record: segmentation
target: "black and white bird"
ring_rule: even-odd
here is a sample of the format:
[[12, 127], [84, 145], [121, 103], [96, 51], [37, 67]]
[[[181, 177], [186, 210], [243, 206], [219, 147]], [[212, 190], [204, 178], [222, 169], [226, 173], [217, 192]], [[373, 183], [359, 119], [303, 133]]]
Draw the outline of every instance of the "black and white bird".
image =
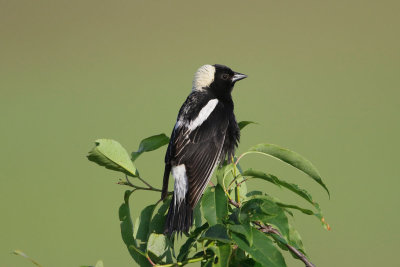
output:
[[236, 82], [247, 77], [246, 75], [233, 71], [228, 67], [216, 64], [214, 65], [205, 65], [199, 68], [195, 74], [191, 92], [180, 109], [175, 126], [172, 132], [165, 158], [165, 170], [163, 180], [162, 199], [167, 198], [169, 175], [171, 171], [175, 180], [173, 197], [169, 209], [165, 226], [165, 233], [169, 235], [175, 232], [188, 232], [193, 223], [193, 210], [199, 201], [210, 180], [215, 167], [226, 159], [230, 161], [239, 142], [240, 132], [234, 113], [234, 105], [231, 94], [233, 88]]

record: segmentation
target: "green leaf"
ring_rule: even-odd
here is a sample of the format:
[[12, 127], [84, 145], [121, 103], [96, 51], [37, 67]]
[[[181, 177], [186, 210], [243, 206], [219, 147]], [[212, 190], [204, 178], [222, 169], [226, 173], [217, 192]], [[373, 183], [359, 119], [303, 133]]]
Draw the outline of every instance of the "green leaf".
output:
[[[250, 176], [256, 178], [262, 179], [266, 181], [268, 181], [276, 185], [284, 187], [290, 190], [303, 198], [310, 203], [317, 209], [318, 213], [314, 213], [314, 214], [320, 221], [325, 229], [330, 230], [330, 227], [323, 216], [322, 211], [318, 203], [314, 201], [311, 195], [305, 190], [300, 188], [298, 185], [286, 182], [286, 181], [278, 179], [276, 176], [258, 171], [250, 169], [243, 172], [243, 176]], [[253, 193], [257, 193], [254, 190]], [[249, 198], [249, 194], [247, 194], [248, 196]]]
[[137, 151], [132, 153], [131, 155], [132, 161], [135, 161], [143, 152], [147, 152], [155, 150], [169, 143], [169, 139], [164, 133], [162, 134], [156, 135], [146, 138], [142, 140]]
[[156, 204], [153, 204], [146, 207], [142, 210], [138, 219], [136, 222], [136, 226], [134, 230], [134, 234], [136, 238], [136, 242], [139, 248], [143, 250], [143, 252], [146, 248], [146, 244], [148, 240], [149, 235], [150, 223]]
[[203, 261], [201, 261], [201, 267], [213, 267], [214, 258], [208, 258], [207, 260]]
[[181, 246], [180, 251], [178, 255], [177, 260], [181, 262], [187, 259], [188, 256], [194, 246], [197, 242], [198, 238], [203, 231], [209, 227], [208, 223], [205, 223], [205, 224], [201, 226], [196, 228], [190, 235], [186, 242]]
[[104, 267], [103, 261], [99, 260], [99, 262], [98, 260], [95, 266], [96, 267]]
[[33, 259], [23, 252], [19, 250], [14, 250], [12, 253], [15, 255], [21, 256], [29, 260], [30, 261], [35, 265], [39, 267], [42, 267], [42, 265], [41, 265]]
[[[293, 246], [298, 249], [306, 255], [304, 245], [303, 245], [301, 237], [299, 233], [293, 226], [289, 224], [289, 243]], [[297, 256], [294, 257], [297, 258]]]
[[261, 197], [252, 199], [244, 203], [241, 209], [240, 216], [240, 220], [243, 222], [257, 221], [261, 221], [266, 224], [273, 224], [279, 229], [283, 236], [287, 237], [289, 232], [289, 228], [287, 216], [285, 214], [284, 210], [280, 207], [274, 202], [267, 198]]
[[223, 219], [227, 216], [228, 212], [228, 201], [226, 197], [225, 193], [219, 184], [214, 187], [207, 188], [202, 198], [201, 209], [205, 218], [210, 226], [220, 223], [222, 223]]
[[149, 237], [147, 244], [147, 253], [150, 253], [156, 257], [157, 261], [161, 261], [166, 263], [168, 262], [172, 262], [173, 258], [171, 250], [171, 243], [167, 237], [165, 235], [152, 233]]
[[228, 189], [229, 185], [230, 185], [234, 178], [234, 164], [232, 163], [228, 164], [225, 164], [221, 167], [217, 169], [216, 174], [217, 179], [218, 183], [219, 184], [226, 189]]
[[297, 185], [292, 183], [289, 183], [283, 180], [278, 179], [277, 177], [271, 174], [267, 174], [260, 171], [250, 169], [245, 171], [244, 170], [243, 176], [249, 176], [267, 181], [279, 186], [285, 187], [286, 188], [300, 196], [310, 203], [319, 211], [320, 211], [320, 207], [319, 207], [318, 203], [315, 202], [310, 194], [305, 190], [301, 188]]
[[201, 203], [198, 203], [193, 211], [194, 225], [197, 228], [202, 226], [202, 218], [201, 207]]
[[87, 157], [90, 161], [94, 162], [109, 169], [121, 172], [134, 177], [137, 176], [137, 170], [130, 159], [128, 154], [126, 150], [117, 141], [109, 139], [99, 139], [95, 141], [95, 146], [89, 153]]
[[216, 224], [207, 229], [203, 234], [201, 238], [202, 239], [213, 240], [218, 241], [224, 243], [230, 243], [230, 238], [228, 234], [227, 229], [224, 225], [220, 224]]
[[222, 267], [228, 267], [229, 265], [229, 260], [232, 253], [232, 248], [230, 244], [225, 244], [223, 245], [221, 244], [217, 246], [218, 250], [217, 256], [218, 258], [217, 266]]
[[149, 233], [153, 233], [162, 234], [164, 233], [165, 222], [172, 195], [169, 195], [162, 203], [157, 212], [153, 217], [151, 220], [149, 229]]
[[297, 153], [273, 144], [259, 144], [249, 149], [249, 152], [256, 152], [271, 156], [289, 164], [307, 174], [318, 183], [327, 191], [328, 195], [330, 195], [329, 190], [323, 182], [318, 171], [309, 160]]
[[137, 246], [133, 231], [133, 223], [131, 219], [129, 204], [129, 198], [132, 192], [133, 191], [126, 190], [124, 197], [124, 203], [120, 206], [119, 211], [120, 226], [121, 230], [121, 234], [123, 241], [127, 247], [130, 254], [133, 259], [141, 266], [151, 266], [147, 259], [146, 259], [144, 251], [139, 249], [139, 247]]
[[248, 192], [246, 196], [246, 197], [250, 199], [252, 198], [256, 198], [258, 196], [263, 196], [266, 194], [261, 191], [255, 190], [252, 191]]
[[281, 236], [274, 234], [270, 234], [271, 237], [273, 237], [277, 244], [280, 248], [286, 251], [289, 251], [293, 258], [298, 259], [299, 259], [298, 256], [288, 249], [287, 245], [289, 244], [301, 252], [306, 256], [307, 256], [304, 249], [299, 233], [292, 227], [294, 226], [289, 225], [289, 234], [288, 241], [281, 237]]
[[239, 248], [243, 249], [245, 251], [250, 254], [253, 259], [258, 262], [264, 266], [275, 267], [285, 267], [286, 264], [282, 255], [278, 249], [274, 246], [272, 240], [267, 237], [267, 236], [256, 229], [252, 227], [253, 235], [253, 245], [249, 246], [247, 242], [241, 238], [241, 236], [233, 232], [232, 233], [232, 238]]
[[244, 260], [243, 260], [238, 263], [234, 263], [236, 264], [232, 266], [250, 267], [261, 267], [263, 266], [259, 263], [255, 261], [251, 258], [249, 258]]
[[[232, 199], [233, 199], [237, 202], [242, 202], [246, 200], [247, 190], [247, 185], [245, 181], [244, 182], [244, 177], [238, 177], [232, 186], [233, 190], [231, 190], [230, 195]], [[239, 197], [240, 195], [240, 199], [239, 201]]]
[[246, 261], [248, 258], [249, 260], [248, 255], [245, 251], [238, 247], [236, 247], [233, 251], [231, 258], [231, 266], [239, 266], [254, 267], [254, 263], [249, 265], [243, 262]]
[[250, 124], [257, 124], [256, 122], [250, 121], [240, 121], [238, 124], [240, 130], [241, 130], [245, 127]]
[[298, 210], [305, 214], [310, 215], [315, 215], [315, 213], [311, 210], [300, 207], [296, 205], [282, 203], [280, 202], [276, 202], [277, 205], [281, 207], [287, 208], [294, 209]]
[[[226, 164], [217, 170], [216, 175], [218, 183], [221, 187], [225, 186], [226, 191], [230, 187], [229, 194], [231, 198], [239, 202], [237, 194], [239, 193], [240, 197], [240, 202], [245, 200], [245, 197], [247, 193], [247, 187], [245, 182], [242, 182], [243, 181], [243, 177], [240, 176], [240, 171], [237, 167], [236, 169], [233, 163], [229, 163], [231, 164]], [[238, 186], [239, 192], [237, 192], [235, 188], [236, 184], [241, 183], [239, 187]], [[235, 177], [236, 174], [237, 178], [235, 182], [233, 182], [232, 186], [231, 184]]]
[[243, 224], [229, 225], [229, 230], [236, 233], [243, 235], [246, 239], [245, 239], [247, 243], [248, 241], [249, 246], [252, 246], [253, 242], [252, 227], [249, 223], [241, 223]]
[[212, 266], [215, 267], [228, 267], [230, 262], [229, 262], [232, 252], [232, 248], [230, 244], [219, 244], [216, 246], [210, 247], [211, 250], [214, 251], [215, 256]]
[[[296, 184], [290, 184], [275, 177], [275, 179], [279, 182], [278, 186], [282, 185], [287, 188], [303, 197], [315, 207], [319, 211], [316, 213], [311, 210], [307, 209], [294, 205], [282, 203], [276, 198], [274, 198], [260, 191], [251, 191], [246, 195], [247, 199], [258, 198], [260, 197], [269, 199], [275, 202], [279, 206], [283, 208], [288, 213], [293, 217], [293, 213], [288, 209], [296, 209], [308, 215], [314, 215], [322, 224], [325, 229], [330, 230], [329, 224], [325, 221], [318, 203], [314, 202], [308, 192], [304, 190], [299, 188]], [[274, 175], [265, 174], [261, 173], [267, 179], [264, 179], [270, 182], [269, 177]], [[250, 173], [256, 171], [251, 170], [246, 172]], [[261, 178], [262, 176], [258, 177], [254, 176], [256, 178]]]

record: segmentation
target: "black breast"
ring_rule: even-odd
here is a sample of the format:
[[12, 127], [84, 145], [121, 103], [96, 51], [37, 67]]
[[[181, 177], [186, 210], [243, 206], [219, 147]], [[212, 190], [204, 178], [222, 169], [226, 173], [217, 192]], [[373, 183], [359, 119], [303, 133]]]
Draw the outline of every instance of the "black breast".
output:
[[233, 102], [234, 101], [230, 100], [230, 103], [226, 103], [230, 110], [229, 115], [229, 122], [222, 151], [220, 160], [220, 164], [224, 164], [223, 163], [226, 158], [228, 162], [231, 162], [235, 153], [235, 150], [240, 140], [240, 130], [235, 117], [233, 110]]

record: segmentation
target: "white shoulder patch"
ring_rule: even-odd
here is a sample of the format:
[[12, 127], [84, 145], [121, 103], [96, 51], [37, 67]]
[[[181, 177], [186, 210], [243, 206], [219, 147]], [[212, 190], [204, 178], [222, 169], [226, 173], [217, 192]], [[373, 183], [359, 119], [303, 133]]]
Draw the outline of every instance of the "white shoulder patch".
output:
[[191, 131], [195, 129], [201, 125], [210, 115], [213, 111], [218, 103], [218, 99], [211, 99], [200, 111], [198, 115], [195, 119], [191, 121], [188, 127], [189, 130]]
[[186, 172], [186, 169], [184, 164], [183, 164], [176, 166], [172, 166], [171, 172], [175, 180], [174, 187], [174, 197], [175, 205], [176, 207], [177, 203], [181, 203], [184, 199], [188, 190], [188, 180]]
[[204, 65], [198, 69], [194, 76], [194, 78], [192, 88], [193, 91], [198, 90], [204, 90], [203, 87], [208, 87], [214, 80], [215, 71], [215, 67], [211, 65]]

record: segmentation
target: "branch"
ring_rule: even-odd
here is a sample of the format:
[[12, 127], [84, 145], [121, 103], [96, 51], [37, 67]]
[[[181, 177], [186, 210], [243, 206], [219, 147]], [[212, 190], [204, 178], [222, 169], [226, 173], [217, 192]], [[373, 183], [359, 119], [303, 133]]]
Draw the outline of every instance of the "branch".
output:
[[[286, 247], [293, 253], [302, 261], [303, 261], [306, 267], [316, 267], [315, 265], [308, 260], [304, 254], [294, 247], [288, 244], [285, 244]], [[281, 233], [276, 229], [269, 225], [264, 225], [259, 222], [253, 222], [254, 224], [258, 226], [260, 231], [267, 234], [274, 234], [279, 236], [282, 238], [283, 238]]]
[[239, 163], [240, 159], [247, 154], [249, 153], [247, 152], [243, 153], [237, 158], [237, 159], [234, 163], [235, 166]]
[[150, 188], [154, 189], [154, 187], [152, 186], [139, 176], [137, 178], [140, 180], [146, 185]]
[[249, 180], [251, 178], [245, 178], [236, 185], [239, 186], [243, 183]]
[[128, 176], [126, 176], [126, 181], [124, 181], [120, 180], [117, 184], [124, 185], [126, 185], [134, 188], [138, 190], [146, 190], [151, 191], [162, 192], [162, 190], [157, 188], [155, 188], [147, 183], [145, 181], [138, 177], [139, 179], [145, 183], [149, 187], [143, 187], [132, 184], [128, 178]]
[[236, 208], [240, 208], [240, 204], [235, 201], [231, 199], [229, 199], [229, 203], [236, 207]]
[[[230, 190], [232, 185], [235, 183], [233, 182], [237, 182], [238, 177], [241, 177], [241, 174], [237, 175], [234, 175], [234, 179], [232, 180], [228, 186], [228, 190]], [[243, 182], [242, 180], [240, 183]], [[243, 178], [244, 180], [244, 177]]]
[[149, 255], [146, 254], [146, 257], [149, 262], [152, 266], [156, 266], [156, 265], [151, 259], [149, 256]]

